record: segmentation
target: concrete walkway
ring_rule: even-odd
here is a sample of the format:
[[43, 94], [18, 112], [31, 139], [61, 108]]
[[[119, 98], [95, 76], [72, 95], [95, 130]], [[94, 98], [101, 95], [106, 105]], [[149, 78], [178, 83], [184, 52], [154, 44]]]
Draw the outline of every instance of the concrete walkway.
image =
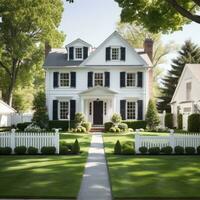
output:
[[109, 177], [107, 167], [104, 150], [103, 144], [102, 133], [96, 133], [92, 135], [91, 145], [89, 151], [88, 159], [86, 164], [82, 182], [78, 197], [78, 200], [110, 200], [112, 199], [111, 194], [111, 190], [109, 181]]

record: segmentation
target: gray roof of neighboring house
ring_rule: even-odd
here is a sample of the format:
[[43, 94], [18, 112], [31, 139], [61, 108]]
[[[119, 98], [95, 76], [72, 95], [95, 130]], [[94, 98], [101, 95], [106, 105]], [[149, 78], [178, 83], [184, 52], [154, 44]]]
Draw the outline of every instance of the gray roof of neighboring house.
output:
[[53, 66], [55, 67], [59, 66], [57, 67], [68, 66], [78, 66], [83, 62], [81, 61], [75, 61], [67, 60], [67, 53], [65, 48], [61, 48], [63, 49], [52, 49], [49, 53], [46, 59], [45, 58], [44, 67], [49, 67]]

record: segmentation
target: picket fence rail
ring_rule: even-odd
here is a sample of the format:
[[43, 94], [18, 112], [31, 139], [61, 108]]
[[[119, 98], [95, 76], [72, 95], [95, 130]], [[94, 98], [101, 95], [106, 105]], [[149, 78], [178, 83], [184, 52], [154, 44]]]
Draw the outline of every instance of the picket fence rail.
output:
[[135, 136], [135, 147], [136, 153], [140, 153], [139, 150], [140, 147], [144, 146], [148, 148], [155, 147], [159, 147], [161, 148], [167, 146], [171, 146], [174, 150], [174, 147], [178, 146], [187, 147], [191, 147], [198, 148], [196, 147], [200, 146], [200, 134], [189, 134], [191, 133], [185, 134], [178, 134], [170, 133], [169, 135], [163, 136], [149, 136], [141, 135], [140, 133], [136, 133]]
[[11, 147], [13, 152], [15, 147], [20, 146], [33, 147], [38, 148], [39, 152], [41, 152], [41, 148], [49, 146], [57, 148], [56, 149], [56, 153], [59, 153], [59, 129], [55, 129], [55, 132], [50, 132], [52, 133], [46, 132], [15, 132], [15, 129], [12, 129], [11, 132], [1, 132], [0, 135], [0, 147]]

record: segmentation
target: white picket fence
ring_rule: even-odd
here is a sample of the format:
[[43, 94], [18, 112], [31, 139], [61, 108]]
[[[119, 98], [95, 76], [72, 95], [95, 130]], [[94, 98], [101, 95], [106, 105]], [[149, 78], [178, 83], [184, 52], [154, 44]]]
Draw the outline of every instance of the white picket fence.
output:
[[41, 148], [45, 146], [45, 147], [49, 146], [57, 148], [56, 149], [56, 153], [59, 153], [59, 130], [57, 129], [56, 128], [55, 132], [48, 133], [50, 132], [43, 132], [39, 133], [35, 132], [15, 132], [15, 129], [12, 129], [11, 132], [1, 132], [0, 135], [0, 147], [11, 147], [14, 152], [14, 150], [15, 147], [20, 146], [33, 147], [38, 148], [39, 152], [41, 151]]
[[169, 135], [165, 136], [147, 136], [136, 133], [135, 136], [135, 147], [136, 153], [140, 153], [139, 150], [140, 147], [144, 146], [148, 148], [155, 147], [159, 147], [161, 148], [166, 146], [170, 146], [173, 148], [176, 146], [188, 147], [192, 147], [197, 148], [199, 145], [200, 147], [200, 134], [189, 134], [191, 133], [185, 134], [176, 134], [170, 133]]

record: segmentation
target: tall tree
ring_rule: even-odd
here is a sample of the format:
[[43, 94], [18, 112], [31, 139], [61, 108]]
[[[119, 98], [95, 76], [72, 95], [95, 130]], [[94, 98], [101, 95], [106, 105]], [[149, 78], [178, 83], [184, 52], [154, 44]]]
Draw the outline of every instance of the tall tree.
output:
[[161, 38], [161, 33], [156, 34], [152, 33], [151, 33], [145, 28], [141, 26], [138, 26], [133, 23], [132, 24], [126, 23], [118, 23], [117, 25], [117, 29], [122, 36], [135, 48], [143, 48], [145, 38], [151, 38], [154, 42], [154, 47], [152, 61], [154, 70], [153, 77], [153, 93], [156, 98], [160, 95], [159, 84], [163, 71], [160, 65], [165, 63], [166, 62], [165, 57], [167, 54], [175, 50], [176, 46], [173, 42], [169, 42], [169, 44], [165, 45], [162, 43]]
[[122, 9], [121, 14], [121, 21], [124, 22], [130, 22], [128, 23], [134, 22], [138, 25], [142, 25], [141, 24], [151, 32], [161, 32], [176, 31], [181, 29], [184, 24], [191, 23], [193, 21], [200, 24], [200, 16], [198, 12], [200, 8], [200, 0], [156, 0], [151, 1], [147, 0], [115, 0], [119, 5]]
[[188, 40], [185, 43], [182, 47], [178, 54], [177, 58], [173, 60], [173, 62], [171, 66], [171, 70], [169, 70], [167, 75], [162, 79], [163, 86], [161, 89], [161, 95], [160, 100], [161, 100], [158, 104], [158, 108], [160, 111], [164, 111], [165, 109], [168, 113], [169, 112], [171, 111], [170, 102], [177, 86], [178, 82], [178, 81], [185, 66], [185, 64], [189, 63], [194, 64], [200, 63], [200, 47]]
[[4, 0], [0, 0], [0, 16], [2, 16], [2, 22], [0, 25], [0, 68], [1, 72], [5, 76], [7, 80], [5, 84], [6, 88], [4, 95], [5, 100], [10, 106], [12, 103], [12, 97], [17, 81], [25, 70], [31, 69], [34, 64], [44, 55], [40, 54], [42, 46], [47, 40], [49, 43], [53, 43], [54, 39], [61, 42], [64, 38], [63, 33], [59, 32], [57, 29], [60, 23], [63, 10], [63, 5], [62, 0], [9, 0], [11, 1]]

